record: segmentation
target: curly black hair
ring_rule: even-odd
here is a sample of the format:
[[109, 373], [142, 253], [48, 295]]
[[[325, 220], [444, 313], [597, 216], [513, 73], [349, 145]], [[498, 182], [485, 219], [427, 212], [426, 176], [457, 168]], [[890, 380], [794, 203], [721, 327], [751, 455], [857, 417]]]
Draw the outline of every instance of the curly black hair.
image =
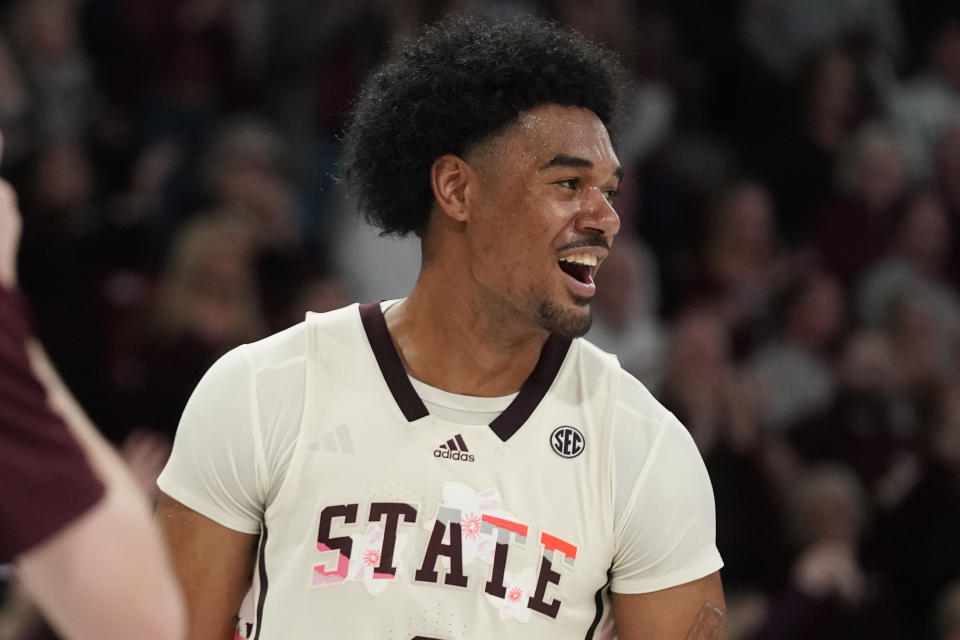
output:
[[503, 129], [525, 111], [546, 103], [581, 107], [592, 110], [612, 134], [620, 118], [621, 92], [626, 72], [614, 54], [553, 23], [528, 16], [495, 22], [472, 16], [457, 16], [426, 27], [418, 37], [407, 42], [365, 82], [345, 135], [340, 176], [361, 212], [385, 234], [407, 235], [411, 231], [421, 236], [428, 224], [433, 199], [428, 171], [436, 159], [446, 154], [462, 155], [476, 144]]

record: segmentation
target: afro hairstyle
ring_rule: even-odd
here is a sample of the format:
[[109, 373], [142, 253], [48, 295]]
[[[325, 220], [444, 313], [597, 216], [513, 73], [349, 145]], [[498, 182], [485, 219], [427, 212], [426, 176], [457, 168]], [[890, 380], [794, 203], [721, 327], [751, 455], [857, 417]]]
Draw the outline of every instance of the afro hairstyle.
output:
[[436, 159], [447, 154], [462, 156], [472, 147], [504, 129], [523, 112], [547, 103], [585, 108], [594, 112], [613, 136], [620, 114], [626, 73], [615, 54], [554, 23], [526, 15], [499, 22], [472, 16], [456, 16], [427, 27], [417, 37], [406, 42], [365, 82], [345, 134], [340, 177], [360, 212], [385, 235], [424, 234], [434, 200], [428, 172]]

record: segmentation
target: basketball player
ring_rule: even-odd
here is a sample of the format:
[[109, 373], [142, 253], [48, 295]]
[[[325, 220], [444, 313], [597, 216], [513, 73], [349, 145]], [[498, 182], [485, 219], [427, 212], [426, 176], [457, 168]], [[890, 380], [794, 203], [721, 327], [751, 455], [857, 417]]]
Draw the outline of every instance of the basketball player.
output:
[[178, 589], [144, 496], [109, 445], [100, 437], [58, 377], [38, 342], [31, 335], [25, 309], [17, 290], [16, 260], [21, 223], [14, 190], [0, 179], [0, 564], [13, 563], [16, 577], [65, 640], [126, 640], [133, 638], [164, 640], [183, 637], [185, 614]]
[[251, 619], [242, 617], [238, 635], [263, 640], [330, 638], [558, 639], [603, 638], [675, 640], [725, 637], [712, 490], [699, 454], [685, 428], [609, 356], [578, 337], [589, 329], [594, 277], [620, 226], [612, 204], [622, 173], [608, 133], [617, 109], [620, 70], [610, 53], [550, 24], [528, 18], [500, 23], [458, 17], [428, 29], [373, 75], [363, 91], [346, 138], [343, 174], [363, 210], [386, 232], [420, 236], [423, 269], [409, 298], [308, 315], [306, 322], [267, 339], [232, 351], [210, 369], [187, 405], [168, 466], [161, 475], [161, 517], [190, 606], [189, 638], [228, 640], [252, 574]]

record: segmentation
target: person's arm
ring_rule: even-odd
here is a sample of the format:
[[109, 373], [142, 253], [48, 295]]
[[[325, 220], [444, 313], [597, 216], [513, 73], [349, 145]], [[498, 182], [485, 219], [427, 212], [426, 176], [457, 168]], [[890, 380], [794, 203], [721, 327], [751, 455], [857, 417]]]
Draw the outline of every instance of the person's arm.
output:
[[34, 374], [46, 389], [50, 408], [64, 420], [106, 488], [105, 497], [85, 514], [38, 546], [17, 557], [16, 575], [63, 638], [110, 640], [156, 638], [166, 640], [183, 637], [185, 617], [183, 603], [158, 532], [144, 496], [113, 449], [99, 434], [62, 382], [38, 342], [30, 340], [27, 351]]
[[643, 413], [619, 413], [614, 426], [614, 499], [618, 536], [618, 545], [611, 572], [612, 611], [620, 640], [722, 640], [726, 639], [724, 598], [719, 572], [722, 562], [715, 545], [715, 508], [712, 489], [704, 464], [689, 433], [673, 416], [666, 416], [659, 425], [644, 424]]
[[53, 627], [67, 640], [126, 640], [131, 638], [165, 640], [183, 638], [185, 622], [182, 602], [142, 498], [131, 489], [108, 483], [106, 496], [92, 509], [39, 546], [20, 556], [16, 562], [16, 575]]
[[619, 640], [725, 640], [725, 604], [719, 573], [714, 573], [703, 578], [681, 585], [649, 593], [635, 594], [612, 594], [613, 609]]
[[186, 597], [188, 624], [187, 640], [232, 640], [241, 603], [250, 583], [255, 557], [257, 536], [229, 529], [187, 507], [165, 494], [161, 493], [157, 516], [172, 554], [175, 571]]
[[[263, 445], [259, 417], [262, 398], [258, 396], [253, 361], [246, 347], [239, 347], [226, 354], [204, 375], [188, 401], [179, 424], [170, 458], [157, 483], [161, 491], [157, 515], [173, 560], [175, 570], [188, 604], [188, 638], [192, 640], [232, 640], [243, 597], [250, 586], [257, 545], [262, 529], [265, 507], [271, 486], [276, 486], [266, 468], [284, 467]], [[299, 421], [278, 421], [293, 428], [290, 432], [278, 427], [285, 435], [274, 439], [282, 450], [291, 450]]]

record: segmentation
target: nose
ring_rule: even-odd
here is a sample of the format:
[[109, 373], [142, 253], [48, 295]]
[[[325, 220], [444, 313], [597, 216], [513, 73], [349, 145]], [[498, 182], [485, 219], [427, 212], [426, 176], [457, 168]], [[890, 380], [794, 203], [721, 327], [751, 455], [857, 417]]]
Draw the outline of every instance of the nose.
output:
[[581, 210], [576, 219], [576, 229], [586, 235], [599, 235], [610, 241], [620, 230], [620, 218], [610, 201], [601, 189], [597, 188], [586, 189], [587, 193]]

